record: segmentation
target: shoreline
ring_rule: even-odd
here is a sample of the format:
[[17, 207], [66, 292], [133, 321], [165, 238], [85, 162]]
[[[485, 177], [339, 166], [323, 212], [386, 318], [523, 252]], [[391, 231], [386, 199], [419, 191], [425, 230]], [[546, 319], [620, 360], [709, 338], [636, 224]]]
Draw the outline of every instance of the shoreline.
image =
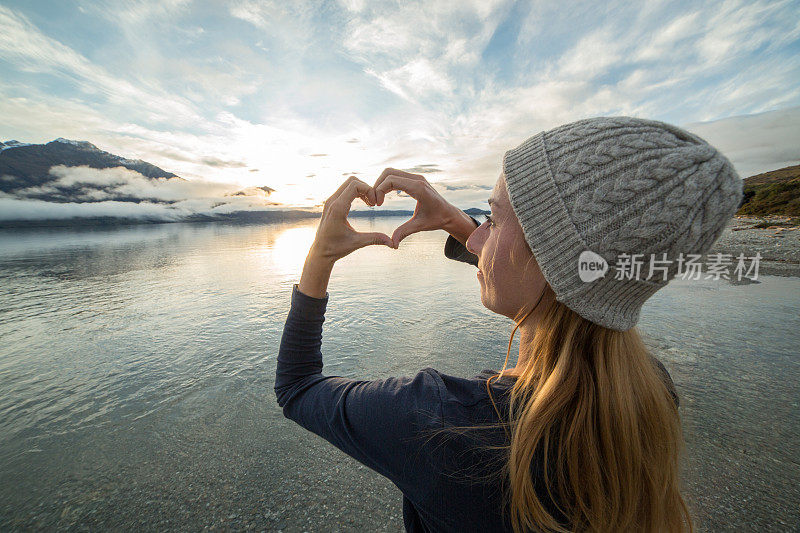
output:
[[[735, 259], [740, 253], [744, 253], [745, 257], [753, 257], [757, 252], [761, 255], [758, 274], [800, 277], [800, 227], [780, 226], [791, 219], [787, 216], [766, 216], [762, 217], [742, 216], [734, 216], [725, 227], [722, 234], [706, 255], [718, 253], [731, 254]], [[771, 224], [765, 228], [756, 228], [752, 226], [764, 221]]]
[[[797, 222], [798, 218], [778, 215], [753, 217], [755, 216], [736, 216], [731, 218], [719, 238], [704, 257], [703, 262], [708, 261], [708, 255], [717, 253], [730, 254], [734, 262], [741, 252], [746, 258], [753, 257], [757, 252], [761, 254], [758, 273], [770, 275], [800, 277], [800, 226], [789, 226], [790, 222]], [[271, 220], [259, 217], [242, 218], [169, 221], [127, 221], [116, 220], [112, 223], [96, 223], [75, 224], [74, 219], [62, 224], [49, 224], [20, 226], [7, 225], [0, 221], [0, 232], [18, 232], [65, 229], [79, 231], [114, 230], [123, 228], [177, 224], [200, 224], [217, 223], [239, 225], [255, 225], [275, 223], [295, 222], [312, 218], [309, 214], [296, 212], [293, 217], [277, 217]], [[386, 212], [354, 211], [349, 214], [355, 218], [410, 216], [412, 212]], [[731, 281], [735, 283], [749, 283], [744, 279]], [[754, 227], [760, 225], [765, 227]]]

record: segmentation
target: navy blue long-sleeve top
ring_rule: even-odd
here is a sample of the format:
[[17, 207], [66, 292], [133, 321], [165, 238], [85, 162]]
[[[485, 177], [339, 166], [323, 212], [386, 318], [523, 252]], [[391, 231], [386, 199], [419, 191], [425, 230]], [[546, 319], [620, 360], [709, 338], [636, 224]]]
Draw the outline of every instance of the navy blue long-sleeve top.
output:
[[[277, 362], [275, 393], [285, 416], [326, 440], [363, 464], [391, 480], [403, 493], [403, 517], [406, 530], [412, 532], [437, 531], [511, 531], [507, 508], [504, 504], [500, 478], [490, 476], [499, 473], [503, 459], [499, 452], [482, 447], [508, 444], [503, 428], [478, 429], [464, 434], [436, 431], [451, 426], [479, 427], [500, 422], [486, 390], [486, 380], [497, 371], [486, 369], [470, 379], [443, 374], [432, 368], [424, 368], [415, 375], [374, 380], [361, 380], [322, 375], [323, 363], [321, 351], [322, 328], [329, 295], [316, 299], [300, 292], [295, 283], [291, 297], [291, 307], [285, 324]], [[494, 400], [504, 419], [508, 419], [508, 393], [516, 378], [506, 376], [491, 383]], [[532, 468], [537, 494], [554, 517], [563, 523], [564, 517], [549, 498], [543, 483], [541, 461], [534, 461]], [[445, 245], [445, 257], [477, 266], [477, 257], [450, 235]]]

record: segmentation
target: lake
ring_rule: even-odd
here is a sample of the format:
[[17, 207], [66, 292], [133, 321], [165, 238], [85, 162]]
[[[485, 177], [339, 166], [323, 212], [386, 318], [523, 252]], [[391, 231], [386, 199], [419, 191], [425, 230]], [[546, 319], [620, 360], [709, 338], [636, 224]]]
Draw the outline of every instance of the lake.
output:
[[[264, 225], [167, 224], [98, 229], [0, 230], [0, 529], [239, 529], [301, 531], [402, 531], [401, 494], [391, 483], [282, 416], [273, 391], [275, 361], [294, 283], [298, 282], [305, 256], [315, 234], [316, 220]], [[644, 305], [639, 325], [647, 343], [670, 371], [679, 393], [687, 447], [684, 465], [688, 499], [699, 530], [791, 530], [800, 525], [800, 277], [759, 276], [757, 283], [676, 279]], [[413, 374], [427, 366], [462, 377], [502, 366], [513, 322], [482, 307], [475, 267], [444, 257], [444, 231], [413, 234], [396, 250], [373, 245], [338, 261], [331, 278], [323, 344], [325, 374], [367, 379]], [[404, 218], [351, 219], [356, 230], [391, 232]]]

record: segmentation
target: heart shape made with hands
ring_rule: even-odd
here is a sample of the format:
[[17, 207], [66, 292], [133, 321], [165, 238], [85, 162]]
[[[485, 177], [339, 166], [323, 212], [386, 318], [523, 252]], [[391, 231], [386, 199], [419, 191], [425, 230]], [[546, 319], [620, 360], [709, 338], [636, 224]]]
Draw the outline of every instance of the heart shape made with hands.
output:
[[444, 229], [454, 207], [441, 196], [422, 175], [410, 173], [392, 168], [386, 168], [366, 196], [365, 201], [369, 206], [370, 201], [379, 206], [384, 203], [385, 195], [392, 191], [403, 192], [416, 200], [415, 208], [411, 218], [396, 228], [392, 235], [393, 248], [398, 248], [401, 241], [405, 238], [417, 232]]
[[[402, 226], [396, 228], [390, 237], [384, 233], [376, 232], [368, 233], [355, 231], [357, 235], [361, 236], [365, 239], [371, 239], [367, 244], [384, 244], [394, 249], [398, 249], [400, 241], [411, 233], [399, 237], [401, 233], [398, 231]], [[382, 193], [379, 201], [378, 198], [378, 193], [374, 187], [370, 187], [366, 190], [358, 188], [358, 196], [368, 207], [375, 207], [383, 204], [385, 193]], [[346, 218], [345, 223], [348, 227], [353, 228]], [[407, 220], [404, 224], [408, 224]]]
[[[317, 231], [316, 245], [325, 256], [336, 259], [341, 258], [359, 248], [370, 245], [381, 244], [397, 249], [402, 240], [413, 233], [444, 228], [454, 208], [427, 182], [423, 176], [393, 169], [387, 167], [372, 187], [354, 176], [350, 176], [325, 203], [320, 224]], [[391, 238], [387, 235], [379, 232], [365, 233], [357, 232], [349, 223], [347, 219], [353, 200], [360, 197], [370, 207], [383, 205], [385, 195], [393, 190], [404, 192], [417, 200], [414, 212], [410, 219], [395, 229]]]

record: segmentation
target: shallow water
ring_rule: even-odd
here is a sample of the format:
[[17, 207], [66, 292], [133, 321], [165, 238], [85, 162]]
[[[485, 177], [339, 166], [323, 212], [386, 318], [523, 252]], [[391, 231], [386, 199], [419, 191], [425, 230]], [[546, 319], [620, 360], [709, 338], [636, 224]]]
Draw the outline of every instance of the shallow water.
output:
[[[155, 529], [358, 530], [402, 530], [400, 492], [389, 482], [283, 417], [272, 391], [276, 356], [292, 290], [315, 231], [316, 220], [256, 226], [171, 224], [108, 229], [1, 231], [0, 239], [0, 528]], [[675, 280], [646, 303], [638, 326], [677, 384], [687, 443], [685, 474], [690, 504], [701, 530], [786, 530], [800, 527], [800, 356], [800, 277], [759, 276], [759, 283], [735, 285], [725, 281]], [[377, 246], [357, 251], [339, 262], [333, 271], [324, 335], [325, 373], [369, 379], [417, 372], [427, 366], [464, 377], [502, 364], [512, 323], [482, 307], [475, 267], [444, 258], [444, 231], [412, 235], [396, 250]], [[355, 229], [390, 233], [403, 219], [351, 220]]]

